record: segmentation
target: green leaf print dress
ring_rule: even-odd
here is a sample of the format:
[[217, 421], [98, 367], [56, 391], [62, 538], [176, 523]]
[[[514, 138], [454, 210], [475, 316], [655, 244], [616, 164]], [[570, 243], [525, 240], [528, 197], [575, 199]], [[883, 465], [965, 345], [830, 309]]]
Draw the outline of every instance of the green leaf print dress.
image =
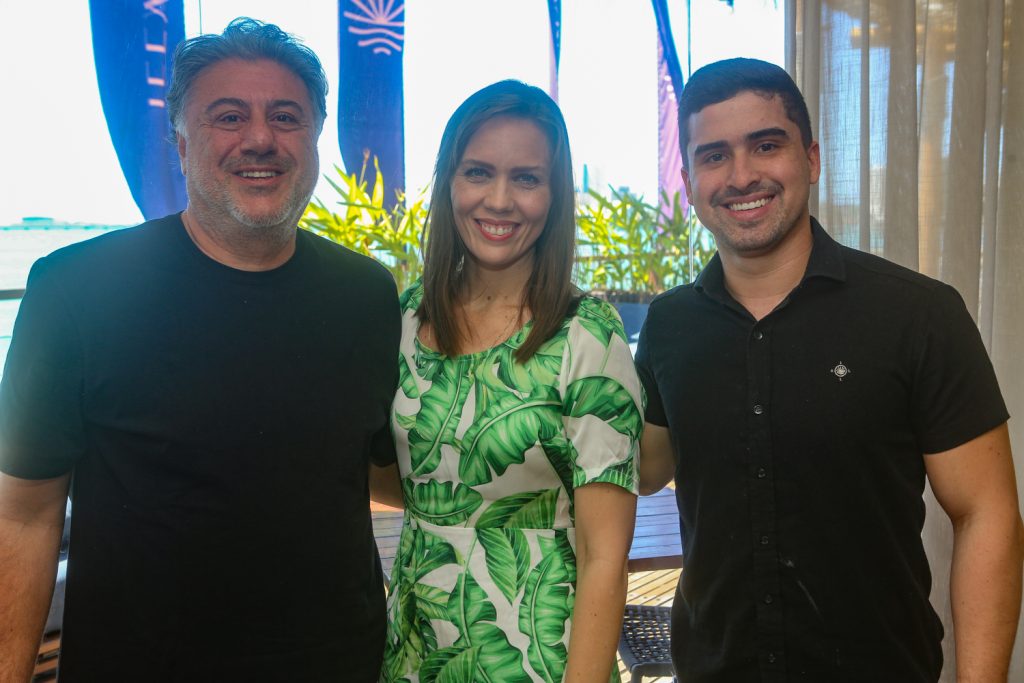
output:
[[637, 449], [642, 426], [642, 394], [619, 317], [610, 305], [587, 296], [555, 335], [525, 364], [516, 364], [513, 354], [531, 330], [529, 323], [504, 342], [486, 351], [450, 358], [428, 348], [418, 341], [415, 311], [423, 294], [418, 282], [402, 295], [403, 325], [400, 359], [400, 385], [392, 412], [406, 511], [388, 599], [388, 629], [381, 680], [387, 683], [561, 682], [565, 668], [576, 580], [573, 492], [577, 486], [604, 481], [637, 493]]

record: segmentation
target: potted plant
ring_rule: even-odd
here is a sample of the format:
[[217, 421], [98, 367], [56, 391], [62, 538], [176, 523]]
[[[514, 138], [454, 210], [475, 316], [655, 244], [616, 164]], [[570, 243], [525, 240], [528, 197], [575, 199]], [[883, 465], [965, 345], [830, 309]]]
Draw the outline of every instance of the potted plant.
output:
[[578, 209], [579, 251], [577, 266], [577, 282], [616, 305], [623, 320], [629, 340], [634, 341], [645, 317], [647, 306], [656, 295], [675, 286], [692, 281], [716, 251], [710, 233], [700, 225], [693, 212], [683, 208], [679, 193], [670, 198], [663, 191], [660, 206], [649, 204], [642, 197], [629, 191], [610, 188], [609, 196], [590, 190]]
[[[650, 301], [662, 291], [691, 281], [715, 252], [711, 235], [700, 225], [692, 211], [684, 209], [678, 192], [672, 199], [663, 192], [661, 206], [654, 206], [630, 191], [611, 188], [609, 196], [590, 190], [582, 199], [577, 210], [578, 254], [575, 276], [577, 284], [616, 305], [631, 340], [635, 341]], [[375, 180], [371, 191], [365, 178], [366, 163], [358, 177], [335, 168], [339, 180], [327, 179], [339, 196], [337, 213], [318, 199], [313, 199], [300, 222], [301, 227], [378, 260], [390, 269], [401, 292], [423, 273], [421, 242], [427, 215], [426, 190], [421, 191], [413, 202], [406, 204], [408, 198], [400, 193], [394, 208], [385, 206], [382, 174], [374, 157]]]
[[345, 173], [335, 165], [338, 181], [327, 179], [339, 196], [337, 205], [341, 208], [337, 213], [315, 197], [299, 222], [299, 227], [320, 235], [355, 251], [376, 259], [388, 268], [394, 277], [399, 291], [403, 291], [423, 272], [421, 242], [427, 211], [425, 205], [425, 192], [421, 192], [412, 202], [407, 204], [409, 197], [399, 191], [394, 208], [385, 206], [383, 180], [376, 157], [374, 160], [375, 179], [372, 190], [368, 190], [365, 178], [366, 164], [358, 176]]

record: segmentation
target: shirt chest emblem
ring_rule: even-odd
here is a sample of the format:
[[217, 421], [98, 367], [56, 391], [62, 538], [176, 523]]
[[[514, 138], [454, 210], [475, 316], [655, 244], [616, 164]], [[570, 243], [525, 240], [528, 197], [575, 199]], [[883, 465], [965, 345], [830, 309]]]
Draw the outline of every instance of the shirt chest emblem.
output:
[[841, 382], [845, 378], [849, 376], [853, 371], [839, 360], [839, 363], [829, 371], [832, 374]]

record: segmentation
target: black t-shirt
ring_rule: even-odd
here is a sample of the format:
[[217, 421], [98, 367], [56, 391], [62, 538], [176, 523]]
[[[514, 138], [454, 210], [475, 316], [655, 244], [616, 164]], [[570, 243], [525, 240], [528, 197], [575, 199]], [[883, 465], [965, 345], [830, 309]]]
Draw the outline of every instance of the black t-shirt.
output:
[[0, 470], [20, 478], [48, 478], [72, 471], [72, 524], [61, 663], [61, 680], [78, 681], [325, 681], [375, 681], [383, 645], [384, 615], [382, 578], [369, 516], [367, 471], [370, 458], [383, 465], [394, 460], [388, 413], [396, 385], [400, 316], [394, 282], [378, 263], [300, 230], [293, 258], [268, 272], [241, 272], [206, 258], [191, 242], [176, 215], [60, 250], [35, 264], [19, 314], [0, 392]]
[[653, 301], [637, 350], [637, 367], [648, 394], [647, 421], [671, 429], [676, 461], [676, 481], [685, 566], [674, 605], [671, 649], [681, 681], [696, 682], [853, 681], [934, 682], [940, 673], [942, 626], [929, 602], [931, 578], [920, 535], [924, 519], [925, 456], [958, 446], [1006, 421], [1007, 413], [980, 336], [959, 295], [948, 286], [868, 254], [840, 246], [815, 222], [813, 251], [803, 280], [773, 312], [758, 322], [725, 290], [722, 266], [717, 255], [693, 284], [672, 290]]

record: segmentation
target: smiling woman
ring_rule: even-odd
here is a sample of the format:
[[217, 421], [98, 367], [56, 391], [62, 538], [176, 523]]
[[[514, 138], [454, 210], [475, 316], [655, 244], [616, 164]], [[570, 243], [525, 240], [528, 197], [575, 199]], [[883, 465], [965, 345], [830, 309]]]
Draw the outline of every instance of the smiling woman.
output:
[[[516, 81], [501, 81], [472, 94], [454, 113], [444, 131], [435, 170], [423, 279], [403, 294], [403, 336], [399, 363], [401, 386], [394, 399], [393, 424], [406, 513], [391, 586], [383, 681], [439, 680], [460, 672], [459, 680], [498, 680], [511, 682], [618, 680], [613, 667], [625, 597], [626, 560], [633, 529], [637, 487], [635, 457], [641, 424], [641, 392], [620, 320], [609, 304], [582, 295], [570, 285], [575, 228], [572, 171], [567, 132], [559, 107], [541, 90]], [[382, 502], [394, 494], [381, 485]]]
[[530, 120], [516, 117], [498, 116], [484, 123], [471, 138], [451, 184], [451, 199], [455, 222], [468, 257], [476, 269], [497, 270], [515, 267], [528, 274], [533, 265], [533, 247], [544, 229], [551, 203], [551, 146], [543, 131]]

